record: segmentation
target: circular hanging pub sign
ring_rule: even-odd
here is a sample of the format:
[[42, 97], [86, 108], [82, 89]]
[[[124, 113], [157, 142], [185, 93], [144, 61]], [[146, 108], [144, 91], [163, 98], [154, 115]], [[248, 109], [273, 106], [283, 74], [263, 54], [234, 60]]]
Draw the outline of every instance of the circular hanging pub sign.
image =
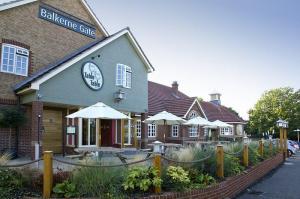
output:
[[103, 84], [103, 77], [101, 71], [97, 65], [95, 63], [91, 62], [87, 62], [83, 64], [82, 69], [82, 76], [87, 86], [93, 90], [100, 90]]

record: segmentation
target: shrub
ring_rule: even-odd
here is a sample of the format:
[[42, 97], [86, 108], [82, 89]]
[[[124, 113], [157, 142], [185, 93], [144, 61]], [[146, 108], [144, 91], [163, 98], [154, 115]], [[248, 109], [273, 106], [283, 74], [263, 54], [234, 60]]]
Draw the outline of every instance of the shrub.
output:
[[15, 198], [20, 198], [23, 194], [22, 188], [23, 184], [24, 184], [23, 179], [21, 174], [14, 170], [8, 169], [0, 169], [0, 198], [8, 198], [6, 199]]
[[164, 182], [167, 182], [162, 186], [166, 189], [170, 189], [170, 190], [174, 189], [177, 191], [182, 191], [189, 187], [190, 182], [189, 175], [188, 171], [185, 171], [182, 167], [178, 166], [177, 167], [173, 166], [169, 166], [166, 171], [166, 175], [163, 177], [165, 178]]
[[249, 147], [248, 154], [249, 165], [253, 166], [258, 164], [260, 160], [260, 156], [258, 152], [258, 144], [255, 142], [251, 142], [248, 147]]
[[53, 192], [59, 197], [63, 197], [68, 198], [77, 197], [79, 194], [76, 189], [76, 188], [75, 184], [67, 180], [61, 183], [56, 184], [54, 188], [53, 187]]
[[70, 178], [70, 182], [74, 183], [74, 184], [79, 192], [79, 195], [83, 197], [93, 197], [106, 198], [104, 199], [111, 198], [123, 198], [122, 189], [122, 184], [124, 177], [124, 173], [123, 169], [119, 168], [94, 168], [84, 167], [86, 168], [81, 168], [73, 172], [73, 176]]
[[194, 169], [190, 169], [189, 172], [189, 177], [191, 181], [192, 185], [190, 186], [193, 188], [204, 188], [209, 185], [216, 183], [216, 179], [208, 174], [204, 174], [199, 172], [198, 170]]
[[129, 170], [129, 171], [127, 176], [123, 184], [123, 186], [124, 190], [142, 192], [146, 192], [155, 187], [156, 186], [160, 186], [162, 182], [161, 178], [158, 176], [158, 172], [155, 168], [151, 167], [146, 168], [144, 167], [134, 167]]
[[11, 154], [9, 153], [2, 153], [4, 154], [0, 154], [0, 165], [4, 165], [8, 163], [7, 162], [11, 159]]
[[236, 175], [240, 173], [244, 170], [244, 168], [240, 163], [240, 159], [236, 157], [229, 155], [225, 154], [224, 159], [224, 176], [226, 177]]

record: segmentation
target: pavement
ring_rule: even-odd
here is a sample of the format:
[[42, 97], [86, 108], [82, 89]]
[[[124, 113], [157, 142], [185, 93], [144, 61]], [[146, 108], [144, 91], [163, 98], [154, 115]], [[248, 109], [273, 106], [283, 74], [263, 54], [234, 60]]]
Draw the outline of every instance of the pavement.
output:
[[281, 166], [266, 176], [260, 181], [251, 187], [250, 187], [235, 199], [300, 199], [300, 152], [297, 152], [295, 155], [287, 159], [285, 163]]

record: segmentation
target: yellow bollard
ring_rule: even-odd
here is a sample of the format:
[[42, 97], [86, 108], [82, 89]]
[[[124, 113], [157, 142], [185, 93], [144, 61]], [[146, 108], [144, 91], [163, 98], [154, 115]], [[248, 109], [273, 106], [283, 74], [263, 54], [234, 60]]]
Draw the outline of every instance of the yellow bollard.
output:
[[284, 129], [280, 128], [280, 152], [284, 153], [282, 152], [284, 152], [283, 141], [283, 130]]
[[263, 142], [261, 139], [259, 142], [259, 153], [262, 158], [263, 156], [263, 146], [264, 148]]
[[[159, 154], [155, 154], [154, 158], [153, 163], [154, 168], [158, 171], [158, 176], [161, 177], [161, 155]], [[155, 193], [161, 193], [161, 187], [159, 186], [157, 187], [155, 187]]]
[[243, 164], [246, 168], [247, 167], [249, 166], [248, 151], [248, 145], [246, 144], [244, 144], [243, 153]]
[[284, 145], [283, 143], [284, 149], [284, 159], [286, 159], [288, 157], [287, 152], [288, 148], [287, 150], [287, 129], [283, 129], [283, 136], [284, 140], [283, 138]]
[[270, 139], [269, 148], [269, 150], [272, 157], [273, 155], [273, 145], [271, 140]]
[[222, 145], [218, 145], [217, 148], [217, 155], [216, 153], [217, 157], [216, 157], [217, 159], [217, 177], [222, 178], [224, 178], [224, 152], [223, 147]]
[[44, 166], [43, 183], [43, 198], [46, 199], [50, 198], [52, 190], [53, 176], [53, 159], [52, 161], [53, 156], [53, 152], [51, 151], [44, 151], [43, 158], [44, 162]]

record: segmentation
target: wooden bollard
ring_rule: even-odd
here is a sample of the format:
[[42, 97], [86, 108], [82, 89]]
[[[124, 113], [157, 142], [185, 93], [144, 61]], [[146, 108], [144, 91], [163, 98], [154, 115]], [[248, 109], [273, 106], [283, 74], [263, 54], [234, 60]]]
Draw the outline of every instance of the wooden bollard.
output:
[[283, 136], [284, 140], [283, 138], [284, 145], [283, 143], [284, 149], [283, 153], [284, 155], [284, 159], [286, 159], [288, 157], [287, 152], [288, 151], [287, 146], [287, 129], [283, 129]]
[[[161, 177], [161, 154], [155, 154], [154, 158], [153, 163], [154, 168], [158, 171], [158, 176]], [[161, 186], [157, 186], [156, 188], [155, 186], [155, 193], [161, 193]]]
[[43, 198], [46, 199], [50, 198], [52, 190], [53, 178], [53, 152], [51, 151], [44, 151], [43, 158], [44, 162], [44, 166], [43, 183]]
[[271, 140], [270, 139], [269, 147], [270, 155], [273, 156], [273, 145]]
[[222, 145], [218, 145], [217, 148], [217, 154], [216, 152], [217, 158], [216, 156], [217, 162], [217, 177], [222, 178], [224, 178], [224, 152], [223, 147]]
[[264, 153], [263, 149], [264, 147], [263, 142], [261, 139], [259, 142], [259, 153], [261, 157], [263, 157], [263, 153]]
[[248, 145], [246, 144], [244, 144], [243, 153], [243, 165], [246, 167], [250, 166], [249, 165], [249, 157], [248, 159], [249, 156], [248, 151], [249, 153], [248, 149]]
[[283, 145], [284, 141], [283, 143], [283, 130], [284, 129], [280, 128], [280, 152], [284, 152], [284, 149]]

